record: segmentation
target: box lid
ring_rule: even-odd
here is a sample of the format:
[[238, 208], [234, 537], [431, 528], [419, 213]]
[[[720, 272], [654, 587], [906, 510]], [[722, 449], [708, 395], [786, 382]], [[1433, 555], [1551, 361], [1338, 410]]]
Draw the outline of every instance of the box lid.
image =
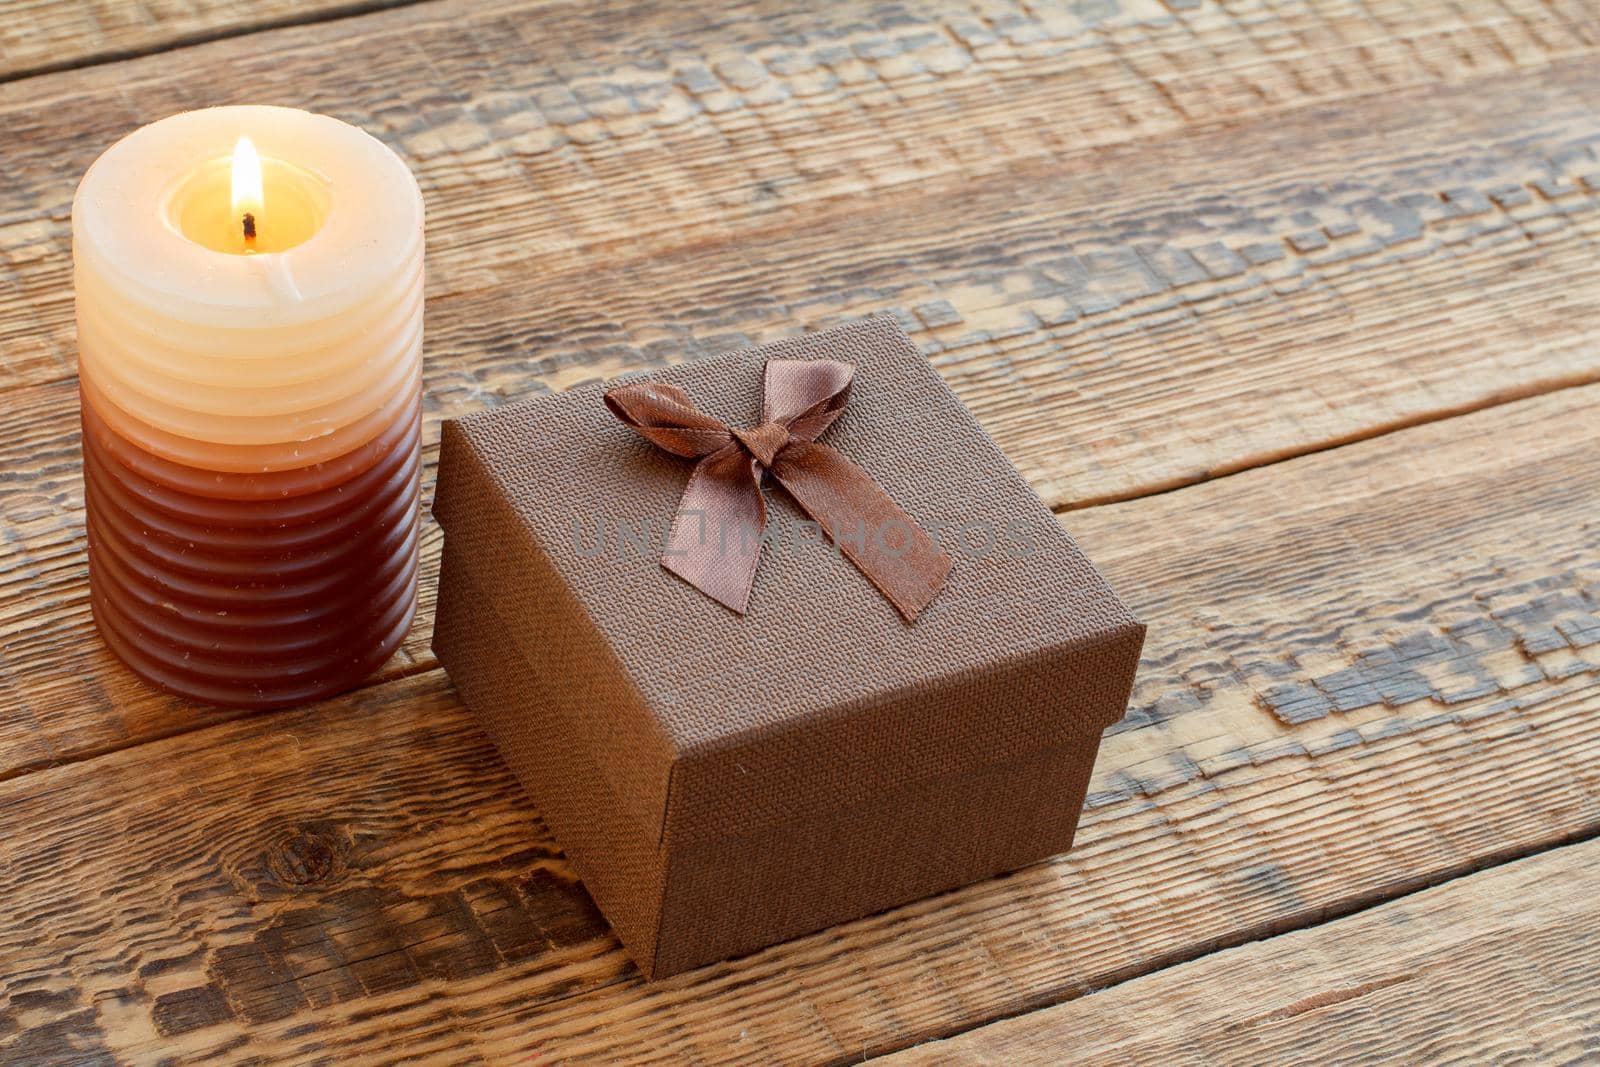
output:
[[[857, 368], [847, 409], [821, 439], [861, 466], [954, 557], [946, 587], [913, 624], [909, 624], [837, 550], [791, 537], [766, 546], [745, 615], [738, 616], [659, 566], [660, 545], [693, 466], [643, 441], [607, 410], [600, 385], [532, 399], [446, 423], [434, 510], [449, 539], [467, 539], [464, 563], [505, 629], [505, 655], [519, 655], [575, 699], [550, 727], [571, 731], [607, 777], [606, 794], [659, 842], [688, 841], [745, 833], [868, 800], [883, 789], [967, 771], [1044, 747], [1091, 746], [1124, 709], [1144, 629], [891, 317], [878, 317], [829, 331], [662, 369], [647, 377], [680, 386], [700, 409], [740, 428], [759, 422], [763, 366], [768, 359], [837, 359]], [[804, 515], [770, 482], [765, 497], [774, 529], [803, 535]], [[649, 548], [636, 535], [653, 530]]]

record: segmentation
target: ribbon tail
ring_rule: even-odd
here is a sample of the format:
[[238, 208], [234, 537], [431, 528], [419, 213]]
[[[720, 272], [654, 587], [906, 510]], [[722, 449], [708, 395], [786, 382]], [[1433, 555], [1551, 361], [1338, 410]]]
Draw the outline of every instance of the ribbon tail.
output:
[[800, 439], [792, 439], [770, 468], [773, 475], [801, 508], [899, 612], [906, 621], [912, 623], [943, 587], [952, 561], [865, 471], [832, 447]]
[[760, 556], [767, 516], [755, 461], [735, 443], [704, 457], [698, 462], [680, 500], [661, 561], [662, 566], [708, 596], [741, 615], [745, 613]]

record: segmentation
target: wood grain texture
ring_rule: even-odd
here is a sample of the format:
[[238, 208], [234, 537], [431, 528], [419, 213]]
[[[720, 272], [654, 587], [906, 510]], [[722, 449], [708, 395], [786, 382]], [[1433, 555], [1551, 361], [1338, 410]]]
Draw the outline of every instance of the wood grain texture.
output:
[[409, 0], [255, 0], [247, 4], [221, 0], [0, 0], [0, 82], [154, 53], [224, 37], [244, 35], [274, 26], [320, 21], [389, 7]]
[[310, 709], [231, 722], [0, 784], [0, 877], [0, 898], [16, 904], [0, 932], [0, 1043], [23, 1054], [67, 1041], [83, 1058], [347, 1061], [358, 1055], [458, 1062], [850, 1060], [923, 1042], [1235, 944], [1305, 925], [1600, 828], [1600, 564], [1593, 488], [1600, 473], [1600, 387], [1582, 387], [1490, 409], [1155, 496], [1067, 515], [1068, 527], [1152, 628], [1132, 711], [1104, 742], [1077, 848], [1069, 855], [1021, 872], [652, 986], [637, 979], [511, 779], [435, 670]]
[[[432, 391], [439, 412], [807, 329], [889, 306], [923, 331], [1014, 457], [1057, 504], [1118, 497], [1365, 431], [1376, 421], [1452, 409], [1514, 387], [1505, 368], [1425, 380], [1387, 400], [1301, 371], [1329, 366], [1351, 383], [1394, 369], [1364, 338], [1375, 293], [1398, 282], [1408, 313], [1468, 284], [1474, 250], [1565, 223], [1507, 217], [1482, 194], [1547, 178], [1591, 208], [1595, 190], [1574, 180], [1594, 169], [1593, 54], [1600, 14], [1581, 4], [1289, 3], [1244, 13], [1131, 0], [1107, 5], [1003, 9], [845, 3], [805, 12], [763, 2], [723, 8], [432, 4], [306, 29], [284, 30], [105, 68], [19, 82], [0, 90], [8, 174], [0, 183], [2, 381], [32, 385], [70, 376], [73, 365], [66, 222], [75, 179], [103, 146], [150, 117], [201, 103], [264, 100], [326, 108], [385, 137], [417, 171], [429, 200]], [[1086, 473], [1052, 469], [1061, 442], [1033, 440], [1020, 425], [1045, 380], [1060, 423], [1094, 422], [1108, 401], [1142, 398], [1151, 416], [1136, 434], [1168, 452], [1134, 486], [1114, 472], [1137, 432], [1111, 426]], [[1213, 396], [1259, 412], [1281, 391], [1284, 411], [1242, 440], [1167, 418]], [[1449, 312], [1436, 313], [1440, 362], [1462, 343]], [[1289, 340], [1314, 356], [1263, 378]], [[1180, 361], [1195, 379], [1191, 392], [1165, 370]], [[1571, 355], [1551, 360], [1547, 376], [1574, 373]], [[1103, 367], [1109, 380], [1080, 387], [1072, 379]], [[1549, 215], [1541, 197], [1524, 214]]]
[[884, 1058], [881, 1067], [1142, 1063], [1179, 1064], [1348, 1063], [1580, 1063], [1600, 1057], [1600, 987], [1592, 980], [1600, 965], [1600, 843], [1590, 841], [1493, 868], [1349, 917], [1202, 958], [1067, 1003]]
[[[1600, 827], [1599, 652], [1600, 385], [1599, 378], [1600, 11], [1576, 0], [1028, 4], [844, 3], [799, 10], [761, 0], [714, 6], [439, 1], [0, 85], [0, 902], [0, 1062], [421, 1059], [442, 1062], [851, 1060], [924, 1042], [1409, 891]], [[229, 721], [143, 690], [91, 639], [83, 577], [67, 227], [72, 186], [100, 149], [141, 122], [184, 107], [248, 100], [308, 105], [372, 128], [416, 168], [431, 209], [429, 422], [511, 398], [891, 309], [1053, 505], [1095, 559], [1153, 627], [1135, 707], [1105, 741], [1078, 850], [1046, 864], [657, 986], [640, 983], [537, 818], [426, 654], [427, 619], [371, 688], [302, 712]], [[96, 1], [36, 13], [67, 65], [226, 31], [214, 7]], [[109, 36], [63, 51], [60, 28], [99, 12]], [[0, 76], [40, 66], [0, 36]], [[1273, 461], [1443, 417], [1447, 420], [1284, 462]], [[153, 22], [129, 29], [110, 15], [137, 9]]]
[[[650, 228], [619, 170], [563, 212], [598, 229], [562, 252], [537, 228], [457, 244], [480, 220], [471, 211], [480, 182], [445, 188], [452, 166], [503, 164], [501, 154], [430, 155], [415, 145], [435, 207], [428, 365], [429, 442], [440, 419], [537, 390], [686, 358], [889, 307], [1049, 502], [1063, 508], [1127, 498], [1383, 430], [1600, 376], [1600, 261], [1592, 254], [1600, 222], [1600, 64], [1572, 61], [1449, 87], [1407, 90], [1259, 117], [1250, 125], [1185, 128], [1136, 144], [1071, 150], [971, 182], [948, 160], [891, 196], [841, 198], [817, 189], [719, 215], [702, 202], [665, 212], [675, 226]], [[0, 653], [14, 697], [0, 713], [0, 777], [186, 729], [216, 717], [147, 691], [109, 659], [89, 632], [66, 295], [37, 283], [0, 291], [0, 331], [31, 316], [64, 316], [42, 364], [23, 345], [6, 347], [13, 385], [0, 409], [0, 464], [10, 482], [0, 502]], [[538, 188], [574, 189], [569, 143], [532, 165], [558, 168], [518, 187], [536, 226], [551, 225], [558, 197], [537, 198]], [[428, 668], [424, 625], [382, 677]], [[47, 241], [27, 263], [65, 277], [66, 247]], [[25, 166], [14, 190], [0, 176], [0, 203], [40, 193]], [[701, 155], [668, 152], [654, 180], [692, 183], [667, 171]], [[133, 93], [171, 92], [164, 75]], [[641, 226], [633, 244], [618, 237], [627, 222]], [[664, 186], [637, 194], [676, 203]], [[510, 267], [493, 264], [500, 253], [525, 256]], [[522, 241], [549, 252], [528, 260]], [[630, 162], [650, 174], [649, 153]], [[422, 21], [424, 8], [394, 14]]]

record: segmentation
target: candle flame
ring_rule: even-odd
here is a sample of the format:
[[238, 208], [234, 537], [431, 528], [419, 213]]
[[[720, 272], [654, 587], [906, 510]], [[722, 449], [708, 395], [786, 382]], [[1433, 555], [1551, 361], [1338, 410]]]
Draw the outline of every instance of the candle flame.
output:
[[232, 160], [232, 209], [234, 217], [241, 220], [246, 240], [252, 240], [255, 236], [258, 216], [262, 213], [263, 199], [262, 170], [259, 157], [253, 144], [248, 137], [241, 136], [236, 143]]

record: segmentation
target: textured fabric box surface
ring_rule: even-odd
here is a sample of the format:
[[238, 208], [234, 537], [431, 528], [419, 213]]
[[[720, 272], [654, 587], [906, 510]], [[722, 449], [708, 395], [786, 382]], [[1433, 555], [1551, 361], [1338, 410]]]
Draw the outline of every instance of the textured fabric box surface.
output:
[[[1144, 630], [892, 319], [878, 319], [665, 369], [649, 377], [681, 386], [701, 409], [737, 427], [758, 423], [765, 360], [836, 358], [857, 368], [847, 411], [822, 439], [863, 467], [918, 523], [935, 528], [954, 561], [945, 590], [909, 625], [844, 557], [801, 536], [774, 541], [763, 554], [747, 614], [739, 617], [661, 568], [658, 549], [692, 466], [647, 444], [606, 410], [598, 386], [533, 399], [445, 424], [435, 511], [447, 535], [434, 646], [462, 694], [534, 799], [604, 913], [647, 975], [672, 974], [1041, 859], [1069, 847], [1101, 732], [1124, 713]], [[778, 488], [767, 489], [773, 526], [800, 535], [803, 518]], [[657, 532], [655, 550], [616, 535], [621, 526]]]

